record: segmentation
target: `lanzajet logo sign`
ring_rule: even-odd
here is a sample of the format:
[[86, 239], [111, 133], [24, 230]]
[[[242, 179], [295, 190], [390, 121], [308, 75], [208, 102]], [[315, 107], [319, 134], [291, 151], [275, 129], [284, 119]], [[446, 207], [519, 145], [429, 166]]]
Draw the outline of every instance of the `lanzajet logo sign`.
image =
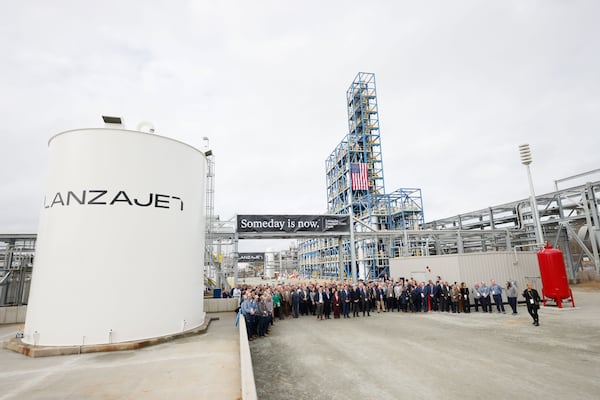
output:
[[264, 253], [259, 253], [253, 252], [251, 253], [239, 253], [238, 263], [239, 262], [264, 262]]
[[289, 233], [300, 232], [348, 232], [349, 228], [349, 217], [337, 215], [238, 215], [237, 220], [237, 232], [244, 232], [271, 233], [280, 233], [285, 232]]
[[124, 206], [147, 207], [169, 209], [173, 209], [183, 211], [184, 207], [183, 201], [180, 197], [172, 195], [155, 193], [129, 193], [124, 190], [112, 191], [104, 189], [89, 189], [85, 190], [73, 191], [70, 190], [57, 192], [45, 197], [44, 202], [44, 208], [49, 209], [58, 207], [79, 206]]

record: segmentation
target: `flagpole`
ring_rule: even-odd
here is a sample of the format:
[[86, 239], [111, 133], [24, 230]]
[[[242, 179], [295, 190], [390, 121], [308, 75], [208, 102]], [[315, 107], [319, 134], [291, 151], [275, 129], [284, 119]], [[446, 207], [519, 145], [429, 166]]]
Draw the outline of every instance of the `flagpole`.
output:
[[[348, 152], [348, 178], [349, 188], [348, 192], [349, 208], [348, 214], [349, 218], [350, 240], [351, 271], [352, 278], [352, 282], [356, 284], [357, 278], [356, 251], [355, 248], [354, 224], [353, 207], [353, 197], [352, 195], [353, 189], [350, 162], [350, 149], [349, 147]], [[349, 143], [348, 146], [350, 147]]]

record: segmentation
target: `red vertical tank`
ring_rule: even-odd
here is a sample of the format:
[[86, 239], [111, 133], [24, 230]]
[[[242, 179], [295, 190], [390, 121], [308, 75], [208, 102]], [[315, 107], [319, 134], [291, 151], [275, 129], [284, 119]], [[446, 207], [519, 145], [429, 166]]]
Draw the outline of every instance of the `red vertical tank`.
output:
[[546, 242], [546, 246], [540, 250], [537, 254], [542, 283], [542, 291], [544, 306], [547, 298], [553, 299], [557, 304], [559, 308], [562, 308], [562, 300], [570, 297], [573, 307], [575, 307], [571, 289], [570, 289], [567, 277], [563, 254], [560, 250], [555, 249]]

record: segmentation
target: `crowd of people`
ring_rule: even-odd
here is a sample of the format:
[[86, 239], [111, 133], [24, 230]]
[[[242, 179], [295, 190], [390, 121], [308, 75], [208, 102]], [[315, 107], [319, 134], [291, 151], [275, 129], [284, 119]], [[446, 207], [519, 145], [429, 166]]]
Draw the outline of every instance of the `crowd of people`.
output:
[[[239, 286], [232, 289], [231, 296], [240, 298], [240, 311], [245, 319], [249, 341], [268, 336], [276, 319], [295, 318], [302, 316], [312, 316], [320, 320], [370, 316], [371, 313], [392, 312], [417, 313], [436, 312], [461, 313], [479, 312], [492, 313], [495, 307], [497, 313], [506, 313], [503, 301], [504, 291], [513, 315], [517, 315], [517, 289], [513, 283], [507, 282], [506, 287], [502, 287], [492, 279], [489, 286], [484, 282], [475, 282], [471, 289], [463, 282], [450, 284], [439, 279], [435, 282], [417, 282], [413, 279], [400, 279], [395, 281], [383, 279], [366, 282], [361, 280], [356, 283], [327, 281], [317, 282], [282, 283], [277, 285]], [[528, 310], [534, 321], [534, 325], [539, 325], [537, 310], [539, 306], [539, 295], [528, 284], [528, 289], [523, 292]]]

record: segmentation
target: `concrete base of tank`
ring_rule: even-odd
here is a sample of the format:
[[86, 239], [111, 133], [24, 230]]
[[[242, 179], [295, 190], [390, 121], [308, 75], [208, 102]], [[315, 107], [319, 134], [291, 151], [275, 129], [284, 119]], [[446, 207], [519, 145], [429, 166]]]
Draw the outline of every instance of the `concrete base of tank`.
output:
[[176, 333], [157, 337], [117, 343], [88, 345], [74, 346], [42, 346], [25, 343], [19, 338], [11, 338], [3, 342], [3, 348], [32, 357], [42, 357], [81, 354], [89, 353], [134, 350], [163, 343], [193, 335], [204, 334], [213, 320], [218, 320], [218, 317], [205, 317], [204, 323], [196, 328]]

